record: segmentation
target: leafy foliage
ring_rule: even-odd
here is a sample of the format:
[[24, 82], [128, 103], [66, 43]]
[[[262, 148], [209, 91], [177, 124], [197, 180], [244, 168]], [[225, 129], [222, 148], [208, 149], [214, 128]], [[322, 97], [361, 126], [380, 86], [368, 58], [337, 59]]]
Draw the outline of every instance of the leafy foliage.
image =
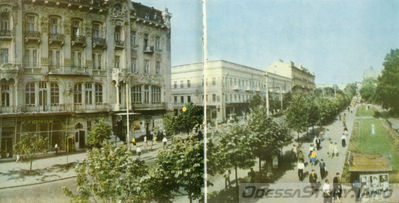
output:
[[107, 124], [105, 122], [102, 118], [100, 121], [93, 126], [91, 131], [90, 131], [87, 140], [88, 138], [88, 143], [89, 147], [93, 147], [100, 148], [103, 142], [106, 140], [111, 138], [112, 130], [111, 126], [110, 126]]
[[252, 109], [256, 108], [260, 106], [264, 106], [265, 104], [265, 100], [263, 99], [262, 98], [259, 94], [257, 94], [252, 97], [251, 98], [249, 101], [249, 108]]
[[370, 103], [374, 103], [376, 100], [376, 94], [377, 82], [375, 79], [371, 78], [367, 78], [362, 81], [362, 86], [360, 90], [360, 94], [363, 100]]
[[181, 111], [179, 111], [177, 115], [169, 114], [168, 114], [164, 117], [164, 121], [165, 129], [166, 130], [168, 134], [175, 134], [180, 132], [184, 132], [188, 133], [197, 125], [198, 125], [202, 124], [203, 120], [203, 113], [201, 109], [197, 106], [191, 103], [189, 103], [185, 106], [186, 110], [185, 112]]
[[47, 138], [44, 138], [38, 135], [25, 135], [21, 137], [21, 139], [15, 144], [14, 149], [14, 151], [18, 154], [23, 154], [28, 157], [30, 165], [30, 172], [32, 169], [32, 165], [33, 159], [37, 153], [42, 153], [46, 152], [47, 148]]
[[395, 49], [390, 51], [387, 55], [383, 64], [384, 68], [381, 75], [378, 79], [378, 82], [376, 90], [377, 95], [379, 100], [385, 108], [392, 108], [395, 112], [399, 112], [399, 87], [398, 83], [399, 79], [399, 49]]

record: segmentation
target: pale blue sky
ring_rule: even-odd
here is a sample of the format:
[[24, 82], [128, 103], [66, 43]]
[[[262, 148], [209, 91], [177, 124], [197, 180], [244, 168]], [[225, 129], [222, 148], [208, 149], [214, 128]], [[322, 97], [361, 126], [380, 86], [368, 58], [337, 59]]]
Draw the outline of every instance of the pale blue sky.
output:
[[[280, 59], [303, 65], [316, 74], [316, 84], [326, 84], [359, 81], [364, 70], [372, 66], [376, 69], [382, 69], [382, 62], [390, 49], [399, 48], [399, 0], [328, 0], [231, 0], [208, 0], [208, 54], [210, 59], [222, 59], [257, 68], [262, 68]], [[139, 0], [144, 4], [160, 9], [167, 7], [172, 14], [172, 65], [186, 64], [201, 61], [201, 25], [201, 0]]]

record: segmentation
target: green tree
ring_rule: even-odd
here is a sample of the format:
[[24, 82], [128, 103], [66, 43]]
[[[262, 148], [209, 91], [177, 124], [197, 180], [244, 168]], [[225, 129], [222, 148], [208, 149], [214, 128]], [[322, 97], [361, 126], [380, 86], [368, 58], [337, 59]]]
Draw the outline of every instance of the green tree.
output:
[[110, 125], [106, 124], [104, 120], [102, 118], [99, 122], [94, 125], [89, 133], [88, 138], [88, 144], [90, 148], [93, 147], [100, 148], [104, 140], [110, 139], [111, 138], [112, 130]]
[[159, 152], [156, 162], [158, 166], [157, 171], [163, 178], [165, 180], [171, 181], [167, 188], [171, 191], [178, 192], [181, 187], [187, 194], [189, 197], [191, 203], [193, 199], [197, 199], [203, 196], [201, 190], [204, 186], [204, 178], [203, 180], [204, 169], [203, 142], [195, 139], [191, 136], [186, 140], [179, 138], [174, 138], [173, 143], [165, 150]]
[[265, 102], [259, 94], [257, 94], [252, 97], [251, 98], [249, 101], [249, 108], [252, 109], [257, 108], [259, 106], [264, 106], [265, 104]]
[[[360, 94], [363, 100], [364, 100], [370, 103], [374, 103], [376, 100], [376, 96], [377, 80], [376, 80], [372, 78], [367, 78], [362, 81], [362, 86], [360, 90]], [[381, 86], [380, 87], [381, 89]]]
[[254, 154], [259, 160], [259, 172], [261, 172], [261, 161], [265, 159], [270, 159], [274, 155], [278, 155], [282, 148], [282, 147], [287, 145], [293, 140], [289, 133], [287, 129], [279, 125], [270, 118], [266, 116], [266, 110], [263, 106], [259, 108], [255, 109], [249, 114], [248, 124], [250, 144], [252, 150]]
[[296, 131], [298, 135], [298, 140], [299, 138], [299, 134], [307, 129], [309, 117], [309, 110], [308, 107], [310, 106], [305, 103], [308, 102], [308, 101], [305, 95], [294, 95], [286, 111], [286, 120], [289, 128], [290, 128]]
[[76, 195], [70, 190], [64, 187], [64, 193], [74, 201], [77, 202], [84, 202], [97, 201], [106, 202], [130, 201], [141, 202], [147, 197], [142, 195], [140, 181], [142, 177], [147, 175], [147, 168], [143, 161], [138, 159], [132, 159], [127, 149], [126, 145], [121, 145], [115, 146], [104, 142], [101, 149], [99, 148], [94, 148], [88, 152], [88, 158], [76, 166], [77, 177], [76, 181], [77, 185]]
[[38, 135], [23, 135], [14, 147], [14, 151], [18, 154], [24, 154], [29, 160], [30, 165], [29, 170], [30, 172], [32, 169], [32, 165], [33, 159], [37, 153], [42, 153], [46, 152], [47, 148], [47, 138], [44, 138]]
[[185, 132], [188, 133], [197, 125], [198, 125], [202, 124], [203, 120], [203, 111], [197, 106], [191, 103], [189, 103], [185, 105], [185, 112], [181, 111], [179, 111], [177, 115], [168, 114], [164, 117], [164, 121], [165, 129], [166, 130], [168, 134], [173, 134], [181, 132]]
[[345, 93], [351, 97], [349, 98], [351, 98], [356, 95], [357, 91], [358, 87], [357, 89], [357, 84], [355, 83], [349, 83], [351, 84], [347, 84], [344, 90]]
[[384, 68], [382, 71], [381, 75], [378, 80], [376, 91], [378, 99], [385, 108], [392, 108], [392, 111], [399, 112], [399, 87], [398, 83], [399, 79], [399, 49], [395, 49], [390, 51], [386, 56], [383, 64]]

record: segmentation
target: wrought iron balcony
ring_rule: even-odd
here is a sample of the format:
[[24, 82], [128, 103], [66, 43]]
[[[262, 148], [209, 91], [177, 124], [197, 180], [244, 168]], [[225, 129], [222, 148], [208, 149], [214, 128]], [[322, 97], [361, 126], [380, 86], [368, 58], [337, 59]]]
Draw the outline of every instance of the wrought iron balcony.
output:
[[12, 38], [11, 31], [9, 30], [0, 30], [0, 40], [11, 40]]
[[50, 33], [49, 36], [49, 44], [57, 44], [62, 46], [64, 43], [64, 35], [62, 34], [54, 33]]
[[93, 42], [92, 45], [93, 43], [93, 48], [101, 49], [105, 49], [106, 47], [106, 43], [104, 38], [93, 38]]
[[86, 37], [82, 35], [78, 35], [76, 36], [72, 36], [72, 46], [79, 47], [85, 47], [86, 45]]
[[124, 49], [125, 47], [125, 42], [121, 40], [115, 40], [115, 49]]
[[25, 34], [25, 42], [35, 42], [40, 43], [41, 39], [41, 36], [39, 31], [26, 31]]

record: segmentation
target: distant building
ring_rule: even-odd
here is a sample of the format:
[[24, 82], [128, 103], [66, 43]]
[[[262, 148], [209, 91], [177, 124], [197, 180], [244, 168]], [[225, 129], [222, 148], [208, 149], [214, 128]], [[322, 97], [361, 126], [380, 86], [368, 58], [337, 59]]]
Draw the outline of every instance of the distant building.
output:
[[131, 114], [131, 133], [144, 133], [161, 128], [163, 114], [167, 109], [166, 103], [170, 98], [170, 14], [166, 11], [161, 11], [127, 0], [116, 0], [112, 1], [102, 0], [0, 0], [0, 102], [0, 133], [1, 155], [9, 157], [13, 155], [13, 145], [24, 135], [36, 134], [48, 138], [49, 151], [56, 144], [63, 150], [78, 150], [86, 147], [88, 133], [97, 120], [102, 119], [111, 124], [116, 135], [125, 141], [127, 97]]
[[286, 77], [290, 78], [291, 80], [291, 89], [296, 92], [313, 91], [315, 88], [315, 75], [309, 72], [306, 68], [301, 65], [295, 66], [294, 62], [285, 63], [281, 60], [276, 62], [265, 68], [265, 71]]
[[[215, 121], [225, 121], [231, 114], [239, 116], [248, 111], [248, 101], [257, 94], [265, 98], [266, 92], [266, 83], [265, 79], [266, 73], [262, 70], [222, 60], [208, 61], [207, 78], [205, 82], [207, 88], [208, 118]], [[204, 99], [203, 87], [204, 83], [203, 78], [203, 63], [192, 64], [176, 66], [172, 67], [172, 92], [173, 102], [175, 109], [179, 109], [185, 104], [190, 102], [199, 106], [203, 106]], [[268, 76], [268, 81], [269, 91], [279, 93], [280, 91], [283, 93], [290, 91], [290, 79], [286, 77], [270, 73]]]

